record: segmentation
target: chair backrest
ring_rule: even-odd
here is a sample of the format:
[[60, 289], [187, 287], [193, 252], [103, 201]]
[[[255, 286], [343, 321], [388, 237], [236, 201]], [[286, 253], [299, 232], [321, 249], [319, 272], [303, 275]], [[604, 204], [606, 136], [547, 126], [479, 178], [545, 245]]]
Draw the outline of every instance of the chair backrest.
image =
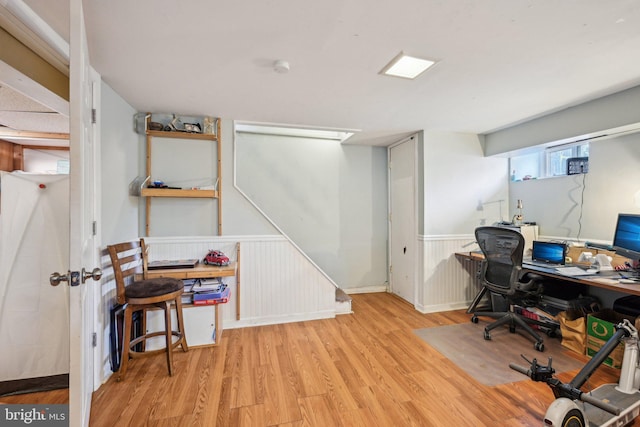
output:
[[107, 246], [113, 268], [116, 285], [116, 299], [118, 304], [125, 304], [125, 288], [127, 284], [133, 281], [133, 276], [138, 274], [145, 278], [147, 269], [147, 249], [143, 238], [138, 241], [125, 242]]
[[522, 268], [522, 262], [525, 242], [522, 234], [515, 230], [503, 227], [485, 226], [487, 227], [478, 227], [475, 231], [476, 240], [485, 258], [480, 276], [483, 283], [490, 291], [505, 295], [513, 295], [518, 287]]

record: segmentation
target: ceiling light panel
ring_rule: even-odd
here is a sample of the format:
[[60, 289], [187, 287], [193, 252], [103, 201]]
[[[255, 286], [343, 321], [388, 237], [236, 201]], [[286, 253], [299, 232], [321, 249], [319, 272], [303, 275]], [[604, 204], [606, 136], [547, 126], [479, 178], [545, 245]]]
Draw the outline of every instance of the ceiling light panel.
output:
[[400, 53], [383, 69], [381, 73], [386, 75], [411, 79], [415, 78], [435, 64], [435, 62], [430, 60], [410, 56], [403, 53]]

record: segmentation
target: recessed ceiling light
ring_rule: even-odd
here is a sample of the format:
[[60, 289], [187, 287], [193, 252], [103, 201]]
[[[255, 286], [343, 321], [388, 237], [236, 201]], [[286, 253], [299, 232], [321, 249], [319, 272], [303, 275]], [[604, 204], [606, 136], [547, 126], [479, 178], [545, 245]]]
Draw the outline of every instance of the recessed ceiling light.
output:
[[387, 75], [411, 79], [415, 78], [436, 63], [435, 61], [409, 56], [401, 52], [401, 53], [392, 60], [388, 65], [384, 67], [381, 73]]

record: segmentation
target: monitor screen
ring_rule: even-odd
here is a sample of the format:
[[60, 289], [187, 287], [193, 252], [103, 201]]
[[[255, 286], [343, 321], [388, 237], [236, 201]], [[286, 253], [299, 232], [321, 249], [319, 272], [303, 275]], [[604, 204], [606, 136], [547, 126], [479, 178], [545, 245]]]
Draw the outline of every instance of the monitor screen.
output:
[[637, 261], [640, 259], [640, 215], [636, 214], [619, 214], [613, 241], [613, 248], [617, 254]]

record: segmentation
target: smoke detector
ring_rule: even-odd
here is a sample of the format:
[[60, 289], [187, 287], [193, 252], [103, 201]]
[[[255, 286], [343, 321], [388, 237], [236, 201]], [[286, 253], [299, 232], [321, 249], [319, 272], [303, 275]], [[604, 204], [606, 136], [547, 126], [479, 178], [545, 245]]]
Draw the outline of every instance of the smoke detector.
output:
[[278, 60], [274, 62], [273, 67], [274, 71], [278, 73], [283, 74], [287, 73], [290, 69], [290, 67], [289, 62], [288, 62], [284, 60]]

